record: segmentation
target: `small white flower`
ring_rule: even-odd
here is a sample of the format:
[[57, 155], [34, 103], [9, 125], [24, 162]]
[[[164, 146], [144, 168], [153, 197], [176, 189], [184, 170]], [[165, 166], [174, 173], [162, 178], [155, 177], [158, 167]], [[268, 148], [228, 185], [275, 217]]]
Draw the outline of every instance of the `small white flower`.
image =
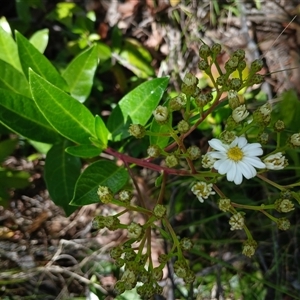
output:
[[290, 139], [291, 144], [294, 146], [300, 146], [300, 134], [298, 133], [294, 134], [293, 134]]
[[211, 169], [216, 161], [217, 160], [210, 155], [211, 152], [209, 152], [207, 153], [206, 154], [202, 156], [202, 164], [203, 168], [207, 168]]
[[208, 184], [205, 182], [201, 182], [199, 181], [194, 184], [191, 190], [197, 197], [200, 202], [203, 203], [205, 198], [206, 199], [207, 199], [209, 195], [214, 195], [215, 193], [216, 192], [212, 191], [212, 186], [214, 185], [210, 184], [212, 183]]
[[265, 117], [269, 117], [270, 116], [272, 111], [272, 107], [270, 103], [266, 102], [268, 103], [266, 103], [259, 108], [260, 113]]
[[156, 111], [153, 111], [153, 113], [155, 120], [159, 122], [163, 122], [167, 120], [168, 118], [168, 108], [160, 105], [154, 110]]
[[232, 215], [229, 221], [230, 226], [231, 226], [230, 230], [239, 230], [243, 229], [244, 223], [244, 218], [242, 214], [241, 213], [237, 213], [233, 215]]
[[249, 112], [247, 110], [245, 105], [241, 105], [239, 106], [233, 110], [232, 115], [232, 117], [236, 123], [238, 123], [245, 119], [249, 114]]
[[284, 168], [287, 164], [287, 159], [286, 161], [285, 156], [283, 156], [281, 152], [278, 152], [278, 153], [271, 155], [264, 159], [263, 161], [265, 164], [267, 169], [274, 170], [280, 170]]
[[262, 155], [263, 151], [260, 143], [252, 143], [248, 144], [246, 137], [236, 137], [232, 143], [228, 145], [217, 139], [213, 139], [208, 142], [211, 147], [217, 151], [209, 152], [209, 155], [217, 160], [214, 164], [214, 168], [222, 175], [226, 174], [227, 180], [232, 181], [237, 185], [242, 183], [243, 176], [248, 179], [252, 178], [256, 176], [257, 172], [255, 168], [265, 168], [265, 164], [256, 156]]

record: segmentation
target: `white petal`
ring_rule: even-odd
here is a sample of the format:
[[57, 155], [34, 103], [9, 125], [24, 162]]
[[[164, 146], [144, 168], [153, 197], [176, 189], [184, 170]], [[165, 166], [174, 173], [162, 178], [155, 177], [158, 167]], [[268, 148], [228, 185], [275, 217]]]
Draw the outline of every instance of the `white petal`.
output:
[[235, 147], [238, 143], [239, 139], [237, 136], [231, 143], [229, 147], [230, 148]]
[[226, 173], [221, 173], [219, 172], [219, 168], [223, 165], [226, 165], [226, 167], [229, 162], [230, 164], [230, 159], [229, 161], [226, 157], [226, 159], [219, 160], [214, 163], [214, 168], [221, 174], [223, 175]]
[[222, 161], [222, 162], [218, 168], [219, 169], [217, 169], [220, 174], [222, 174], [222, 175], [227, 173], [232, 168], [232, 164], [234, 164], [231, 160], [227, 159], [228, 160]]
[[209, 144], [213, 149], [224, 152], [227, 150], [224, 146], [220, 140], [216, 139], [211, 139], [213, 140], [208, 141]]
[[241, 160], [244, 162], [253, 166], [257, 168], [265, 168], [265, 165], [259, 158], [255, 157], [245, 157]]
[[233, 163], [231, 160], [231, 167], [227, 173], [227, 180], [229, 181], [233, 181], [236, 176], [237, 168], [236, 163]]
[[244, 154], [248, 156], [255, 156], [262, 155], [263, 153], [263, 151], [260, 145], [261, 144], [255, 143], [254, 144], [250, 144], [246, 145], [243, 149]]
[[237, 185], [241, 184], [243, 180], [243, 178], [242, 173], [238, 170], [237, 169], [236, 175], [234, 179], [234, 183]]
[[241, 160], [238, 164], [238, 166], [242, 173], [245, 178], [248, 179], [253, 178], [257, 173], [254, 167], [253, 166], [242, 161]]
[[212, 151], [214, 152], [208, 152], [210, 157], [217, 159], [220, 159], [227, 158], [227, 155], [224, 153], [216, 151]]
[[238, 143], [237, 144], [239, 148], [243, 148], [246, 144], [247, 146], [247, 139], [244, 137], [239, 137], [238, 139]]

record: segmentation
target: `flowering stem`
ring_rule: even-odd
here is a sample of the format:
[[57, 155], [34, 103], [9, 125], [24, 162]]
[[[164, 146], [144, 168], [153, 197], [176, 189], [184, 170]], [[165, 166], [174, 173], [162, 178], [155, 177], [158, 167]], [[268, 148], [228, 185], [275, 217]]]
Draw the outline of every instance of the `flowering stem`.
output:
[[263, 210], [260, 211], [268, 217], [268, 218], [277, 223], [278, 219], [274, 217], [265, 211]]
[[148, 160], [135, 158], [118, 152], [111, 148], [108, 148], [104, 151], [108, 154], [112, 155], [117, 158], [121, 160], [125, 163], [126, 162], [133, 163], [139, 166], [147, 168], [155, 171], [160, 172], [164, 171], [165, 173], [170, 174], [182, 176], [190, 176], [192, 172], [185, 170], [183, 170], [173, 169], [157, 165], [150, 162]]
[[157, 202], [157, 204], [161, 204], [163, 201], [164, 196], [165, 194], [165, 190], [167, 178], [168, 177], [167, 173], [163, 172], [162, 175], [162, 180], [161, 187], [159, 195]]
[[244, 225], [243, 228], [247, 236], [248, 240], [253, 240], [252, 234], [251, 233], [246, 225]]
[[275, 207], [275, 205], [274, 204], [266, 205], [263, 204], [259, 206], [245, 205], [232, 202], [231, 201], [232, 206], [236, 207], [241, 208], [252, 210], [258, 210], [260, 211], [264, 209], [274, 209]]
[[278, 184], [277, 184], [274, 182], [265, 177], [260, 174], [255, 175], [258, 177], [269, 184], [277, 188], [282, 191], [283, 189], [284, 191], [284, 187]]

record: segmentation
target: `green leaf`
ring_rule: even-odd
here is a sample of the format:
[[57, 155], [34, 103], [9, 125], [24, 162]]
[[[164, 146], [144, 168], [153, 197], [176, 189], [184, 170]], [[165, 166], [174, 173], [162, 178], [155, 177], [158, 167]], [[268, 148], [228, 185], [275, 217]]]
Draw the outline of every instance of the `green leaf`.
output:
[[40, 53], [44, 53], [45, 50], [48, 44], [49, 38], [49, 29], [43, 29], [38, 31], [37, 31], [33, 34], [29, 40], [29, 41]]
[[94, 203], [99, 203], [99, 198], [97, 194], [97, 190], [100, 184], [108, 187], [114, 193], [118, 192], [126, 183], [128, 179], [128, 175], [127, 171], [123, 168], [117, 166], [114, 162], [108, 161], [100, 160], [88, 166], [81, 175], [76, 183], [75, 192], [74, 196], [70, 204], [72, 205], [79, 206], [86, 205]]
[[77, 145], [79, 146], [74, 146], [66, 148], [66, 152], [70, 154], [71, 155], [84, 158], [92, 158], [98, 156], [102, 151], [103, 150], [98, 148], [93, 145]]
[[73, 196], [75, 185], [77, 180], [80, 175], [81, 169], [81, 164], [80, 159], [69, 154], [64, 150], [67, 145], [67, 141], [53, 146], [48, 153], [46, 158], [45, 165], [45, 171], [44, 175], [47, 187], [51, 198], [55, 204], [62, 207], [69, 216], [76, 208], [69, 205], [69, 203]]
[[65, 70], [62, 75], [68, 84], [70, 89], [71, 96], [78, 100], [78, 101], [82, 103], [86, 100], [90, 93], [93, 84], [93, 80], [95, 72], [97, 68], [98, 58], [98, 54], [97, 47], [95, 46], [88, 49], [80, 54], [69, 64]]
[[115, 57], [118, 61], [118, 62], [131, 71], [140, 78], [148, 78], [154, 75], [154, 70], [151, 64], [152, 58], [149, 52], [137, 41], [133, 39], [126, 39], [122, 48], [122, 50], [119, 56], [115, 55]]
[[107, 127], [111, 133], [113, 141], [118, 141], [125, 138], [129, 136], [128, 130], [130, 123], [145, 125], [151, 117], [153, 111], [157, 106], [161, 99], [167, 86], [169, 81], [169, 77], [164, 77], [162, 78], [157, 78], [143, 83], [130, 92], [120, 100], [119, 104], [115, 107], [110, 116], [108, 120]]
[[110, 134], [105, 124], [102, 119], [99, 115], [96, 115], [95, 118], [95, 132], [96, 136], [98, 139], [103, 145], [103, 147], [106, 147], [107, 145], [109, 134]]
[[10, 34], [8, 33], [0, 26], [0, 50], [1, 48], [0, 55], [0, 59], [8, 63], [14, 67], [16, 69], [21, 72], [22, 72], [22, 68], [19, 59], [17, 46], [14, 40]]
[[30, 71], [30, 86], [33, 97], [38, 107], [44, 116], [48, 121], [59, 133], [75, 143], [84, 144], [90, 144], [89, 136], [94, 136], [94, 118], [90, 111], [82, 104], [38, 75], [31, 70]]
[[31, 94], [29, 89], [29, 85], [27, 80], [23, 73], [20, 72], [11, 65], [2, 60], [0, 60], [0, 68], [1, 72], [0, 81], [0, 87], [23, 95], [27, 97], [31, 97]]
[[0, 143], [0, 162], [1, 162], [8, 156], [13, 152], [18, 142], [18, 139], [8, 139], [1, 142]]
[[32, 99], [26, 97], [0, 88], [0, 122], [11, 130], [29, 139], [46, 143], [52, 144], [60, 140], [60, 136], [51, 126], [43, 116], [37, 107]]
[[30, 68], [47, 80], [59, 88], [66, 90], [68, 89], [67, 84], [65, 81], [48, 59], [35, 48], [23, 35], [16, 31], [16, 37], [18, 48], [19, 55], [21, 63], [25, 76], [29, 79], [29, 68]]

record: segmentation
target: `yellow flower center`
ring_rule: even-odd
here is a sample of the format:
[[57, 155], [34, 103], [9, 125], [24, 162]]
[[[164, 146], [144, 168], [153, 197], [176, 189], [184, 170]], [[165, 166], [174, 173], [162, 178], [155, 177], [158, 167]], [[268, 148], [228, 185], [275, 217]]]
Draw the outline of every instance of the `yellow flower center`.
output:
[[244, 155], [242, 151], [239, 147], [235, 146], [237, 147], [230, 148], [227, 153], [228, 158], [236, 162], [242, 160], [242, 159]]

